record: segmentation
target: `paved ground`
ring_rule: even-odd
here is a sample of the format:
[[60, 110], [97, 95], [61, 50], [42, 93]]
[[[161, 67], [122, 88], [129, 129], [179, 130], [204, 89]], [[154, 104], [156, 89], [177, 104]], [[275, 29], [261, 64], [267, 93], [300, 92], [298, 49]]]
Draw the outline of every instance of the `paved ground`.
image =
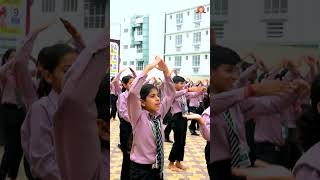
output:
[[[204, 154], [204, 149], [206, 142], [201, 136], [191, 136], [188, 131], [187, 136], [185, 152], [185, 159], [182, 163], [189, 168], [184, 172], [172, 172], [166, 168], [168, 163], [168, 158], [172, 145], [171, 143], [164, 143], [165, 157], [165, 166], [164, 179], [169, 180], [183, 180], [188, 179], [201, 180], [205, 180], [209, 179], [206, 166]], [[110, 158], [111, 156], [110, 169], [111, 167], [110, 174], [111, 172], [110, 180], [120, 180], [120, 176], [122, 160], [122, 155], [121, 150], [116, 146], [119, 142], [119, 120], [111, 122], [111, 151]], [[171, 134], [171, 138], [173, 141], [173, 131]]]

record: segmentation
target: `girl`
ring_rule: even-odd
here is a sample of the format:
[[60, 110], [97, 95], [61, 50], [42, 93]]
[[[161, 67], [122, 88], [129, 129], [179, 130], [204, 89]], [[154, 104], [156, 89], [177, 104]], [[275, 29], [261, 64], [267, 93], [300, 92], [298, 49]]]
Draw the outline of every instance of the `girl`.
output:
[[[156, 60], [145, 68], [142, 74], [137, 77], [133, 82], [130, 88], [127, 101], [129, 120], [133, 129], [133, 142], [130, 157], [131, 161], [130, 168], [130, 175], [132, 180], [154, 180], [163, 179], [163, 163], [164, 159], [163, 148], [163, 137], [162, 120], [173, 102], [175, 95], [175, 87], [170, 77], [170, 73], [166, 64], [157, 56]], [[159, 70], [163, 71], [165, 79], [165, 85], [163, 96], [161, 103], [158, 94], [158, 89], [152, 85], [148, 84], [143, 85], [149, 71], [158, 66]]]
[[[54, 179], [61, 179], [60, 172], [56, 162], [53, 132], [53, 122], [52, 117], [55, 112], [57, 107], [58, 95], [62, 89], [62, 81], [64, 74], [72, 64], [78, 55], [77, 51], [67, 45], [62, 44], [58, 44], [42, 49], [39, 55], [39, 66], [41, 66], [41, 72], [42, 78], [39, 88], [39, 97], [44, 96], [36, 102], [37, 97], [34, 94], [30, 102], [34, 102], [29, 110], [21, 129], [21, 133], [22, 145], [26, 158], [30, 165], [31, 171], [34, 178], [45, 179], [49, 178]], [[72, 36], [77, 38], [78, 43], [82, 40], [76, 34], [73, 27], [67, 24], [64, 24], [68, 31], [73, 33]], [[44, 29], [48, 27], [50, 25], [46, 25]], [[33, 83], [29, 83], [31, 87]]]
[[[108, 167], [109, 151], [105, 148], [103, 148], [106, 153], [103, 160], [101, 156], [101, 150], [98, 133], [98, 129], [96, 125], [97, 118], [101, 119], [105, 122], [109, 121], [107, 113], [107, 108], [103, 112], [103, 107], [110, 101], [105, 95], [101, 95], [100, 92], [106, 92], [103, 84], [108, 82], [101, 82], [107, 68], [107, 62], [104, 57], [109, 57], [108, 35], [104, 30], [92, 44], [82, 51], [76, 61], [64, 77], [59, 96], [59, 102], [57, 102], [57, 112], [53, 115], [54, 129], [54, 136], [57, 162], [59, 167], [62, 180], [74, 179], [81, 180], [105, 180], [110, 173], [106, 170]], [[104, 141], [108, 141], [108, 134], [100, 133], [100, 138]], [[97, 108], [98, 110], [98, 118], [97, 115]]]

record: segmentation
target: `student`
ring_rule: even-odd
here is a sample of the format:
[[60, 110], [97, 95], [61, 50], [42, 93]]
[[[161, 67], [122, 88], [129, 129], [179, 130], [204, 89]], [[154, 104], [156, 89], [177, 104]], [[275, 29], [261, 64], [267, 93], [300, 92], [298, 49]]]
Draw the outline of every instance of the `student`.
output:
[[[202, 100], [203, 93], [201, 93], [196, 96], [190, 97], [188, 97], [189, 101], [189, 112], [195, 113], [198, 114], [202, 114], [202, 112], [200, 113], [198, 112], [200, 107], [200, 97]], [[189, 130], [191, 134], [191, 135], [198, 136], [200, 135], [196, 133], [196, 127], [197, 121], [195, 120], [191, 120], [191, 122], [189, 126]], [[197, 84], [193, 85], [193, 87], [199, 87], [200, 85], [199, 81]]]
[[[212, 59], [215, 59], [214, 63], [211, 63], [211, 83], [213, 91], [213, 95], [211, 98], [211, 106], [213, 115], [212, 134], [210, 146], [210, 163], [213, 163], [213, 179], [232, 179], [231, 171], [231, 167], [247, 167], [252, 166], [248, 156], [249, 150], [246, 142], [244, 126], [245, 120], [253, 118], [259, 115], [274, 113], [278, 113], [288, 105], [293, 102], [302, 90], [301, 88], [306, 86], [305, 82], [299, 81], [295, 81], [291, 84], [279, 81], [269, 81], [262, 84], [254, 84], [241, 88], [231, 90], [234, 82], [238, 79], [239, 76], [236, 65], [241, 61], [239, 55], [232, 50], [221, 46], [216, 46], [211, 53]], [[252, 98], [256, 96], [270, 96], [268, 97], [260, 97]]]
[[[96, 124], [97, 118], [101, 119], [105, 122], [110, 121], [106, 112], [102, 110], [103, 106], [109, 104], [107, 94], [103, 96], [99, 92], [104, 91], [99, 88], [105, 87], [103, 80], [107, 66], [107, 62], [104, 58], [109, 56], [108, 36], [105, 31], [102, 31], [95, 40], [82, 51], [75, 62], [64, 76], [62, 76], [63, 80], [57, 104], [57, 109], [53, 117], [54, 127], [54, 134], [56, 153], [56, 158], [58, 166], [60, 170], [61, 179], [66, 179], [89, 180], [87, 179], [102, 180], [106, 179], [110, 172], [106, 169], [109, 165], [104, 163], [101, 154], [101, 145], [98, 134], [98, 129]], [[102, 96], [106, 99], [101, 99]]]
[[[130, 175], [132, 180], [156, 180], [163, 179], [163, 164], [164, 160], [163, 143], [163, 127], [162, 120], [173, 102], [175, 95], [175, 90], [174, 85], [170, 77], [170, 73], [166, 64], [157, 56], [155, 61], [147, 66], [144, 70], [132, 83], [128, 96], [128, 103], [127, 101], [129, 120], [133, 129], [133, 139], [130, 157], [131, 161], [130, 168]], [[164, 83], [164, 88], [163, 97], [161, 101], [158, 95], [158, 90], [155, 86], [148, 84], [143, 85], [148, 73], [156, 67], [163, 72], [165, 78]]]
[[[35, 178], [45, 179], [47, 178], [60, 179], [60, 173], [56, 163], [54, 146], [53, 123], [52, 119], [57, 107], [58, 95], [61, 90], [62, 78], [64, 74], [72, 64], [78, 55], [78, 51], [64, 44], [58, 44], [43, 49], [39, 54], [39, 65], [41, 66], [42, 74], [42, 79], [41, 83], [45, 86], [39, 86], [40, 91], [39, 95], [45, 95], [40, 100], [34, 103], [30, 109], [22, 126], [21, 131], [22, 146], [27, 160], [30, 164], [31, 172]], [[78, 38], [80, 38], [74, 34], [71, 35]], [[68, 31], [74, 28], [69, 27]], [[38, 137], [41, 137], [41, 141], [39, 141]], [[77, 32], [76, 29], [73, 33]]]
[[120, 140], [121, 148], [123, 155], [122, 167], [121, 172], [121, 177], [119, 177], [123, 180], [128, 179], [130, 179], [130, 155], [132, 140], [132, 127], [130, 123], [128, 112], [127, 103], [128, 93], [134, 79], [131, 75], [127, 75], [122, 78], [122, 83], [124, 92], [120, 94], [117, 103], [119, 119], [120, 119]]
[[173, 115], [172, 119], [173, 123], [174, 138], [174, 142], [169, 156], [169, 163], [168, 168], [173, 171], [177, 171], [186, 170], [186, 167], [181, 164], [181, 160], [182, 162], [184, 158], [184, 150], [186, 139], [187, 126], [187, 122], [183, 116], [183, 114], [188, 113], [187, 100], [185, 100], [189, 97], [193, 97], [201, 95], [205, 89], [206, 88], [200, 87], [192, 87], [185, 89], [182, 88], [185, 86], [185, 79], [180, 76], [176, 76], [172, 78], [175, 84], [176, 94], [175, 99], [172, 105], [171, 110], [171, 111]]
[[116, 90], [114, 84], [114, 83], [117, 79], [114, 78], [116, 77], [112, 77], [111, 79], [110, 88], [111, 104], [111, 116], [112, 120], [115, 120], [117, 109], [116, 104], [118, 97], [117, 92], [116, 94]]

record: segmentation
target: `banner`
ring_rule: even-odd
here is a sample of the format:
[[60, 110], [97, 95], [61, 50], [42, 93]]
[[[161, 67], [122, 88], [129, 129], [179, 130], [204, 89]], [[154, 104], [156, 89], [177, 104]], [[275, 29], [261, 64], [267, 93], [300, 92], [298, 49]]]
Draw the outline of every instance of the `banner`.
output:
[[27, 2], [26, 0], [0, 0], [0, 54], [3, 54], [6, 49], [11, 48], [16, 48], [17, 46], [25, 35], [25, 26], [26, 26], [25, 22], [26, 18]]
[[112, 77], [116, 76], [119, 71], [120, 67], [119, 68], [120, 62], [120, 41], [118, 40], [112, 40], [111, 38], [110, 43], [110, 77]]

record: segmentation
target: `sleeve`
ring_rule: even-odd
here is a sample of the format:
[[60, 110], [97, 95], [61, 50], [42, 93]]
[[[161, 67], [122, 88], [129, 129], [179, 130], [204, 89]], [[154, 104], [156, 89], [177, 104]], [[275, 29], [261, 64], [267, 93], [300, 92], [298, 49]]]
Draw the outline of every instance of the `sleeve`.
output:
[[54, 116], [54, 127], [57, 157], [57, 159], [61, 172], [62, 179], [90, 179], [95, 175], [100, 174], [101, 153], [100, 144], [98, 133], [98, 128], [96, 123], [97, 115], [97, 110], [94, 101], [95, 98], [107, 68], [107, 62], [106, 57], [109, 57], [109, 52], [107, 40], [109, 38], [106, 32], [102, 32], [92, 44], [82, 51], [76, 61], [69, 70], [65, 76], [64, 86], [60, 94], [57, 111]]
[[140, 99], [140, 91], [143, 85], [145, 80], [147, 77], [147, 75], [143, 73], [142, 73], [136, 77], [132, 83], [131, 87], [130, 88], [127, 101], [128, 115], [130, 123], [134, 126], [137, 122], [139, 119], [142, 112], [142, 109]]
[[211, 99], [210, 100], [210, 105], [213, 111], [213, 114], [216, 115], [221, 113], [228, 109], [232, 106], [238, 103], [239, 103], [245, 99], [245, 88], [237, 88], [239, 89], [235, 89], [228, 91], [213, 95]]
[[36, 103], [32, 106], [27, 114], [25, 121], [30, 123], [30, 126], [27, 128], [30, 128], [30, 137], [26, 137], [29, 139], [29, 147], [23, 147], [25, 153], [30, 163], [31, 170], [34, 175], [41, 179], [56, 180], [61, 180], [60, 173], [56, 160], [54, 143], [52, 131], [52, 124], [50, 123], [48, 115], [44, 108], [39, 104]]
[[267, 115], [273, 113], [281, 113], [285, 109], [292, 105], [298, 99], [298, 95], [295, 93], [291, 93], [281, 96], [272, 96], [256, 97], [248, 98], [242, 102], [240, 104], [241, 111], [242, 111], [246, 118], [244, 119], [251, 119], [261, 115]]
[[187, 92], [186, 95], [187, 98], [193, 98], [203, 95], [204, 92], [200, 91], [202, 92]]
[[202, 116], [203, 120], [204, 118], [205, 124], [200, 125], [200, 132], [203, 137], [205, 140], [210, 142], [210, 116], [207, 114], [203, 114]]
[[121, 90], [120, 83], [119, 84], [121, 73], [117, 73], [119, 74], [117, 75], [115, 80], [116, 81], [112, 82], [114, 86], [116, 94], [119, 96], [121, 94]]
[[295, 174], [295, 176], [296, 180], [319, 180], [320, 178], [320, 172], [309, 166], [304, 166], [300, 167], [298, 171]]
[[16, 60], [13, 60], [1, 66], [0, 67], [0, 80], [6, 79], [5, 78], [6, 72], [10, 69], [11, 69], [13, 65], [12, 64], [13, 62], [14, 64]]
[[171, 78], [166, 77], [164, 83], [163, 81], [164, 85], [163, 92], [161, 93], [165, 93], [163, 95], [163, 100], [161, 102], [160, 112], [162, 119], [164, 118], [166, 114], [169, 110], [171, 106], [172, 105], [175, 98], [175, 87], [173, 82]]
[[176, 91], [175, 98], [179, 98], [188, 92], [188, 89], [183, 89], [185, 90]]
[[248, 79], [251, 73], [257, 70], [257, 65], [255, 64], [253, 65], [252, 65], [243, 72], [240, 75], [240, 76], [239, 80], [236, 81], [234, 85], [234, 87], [239, 88], [245, 86], [248, 81]]
[[129, 122], [129, 117], [127, 107], [127, 99], [125, 99], [125, 96], [121, 95], [120, 94], [118, 101], [118, 108], [117, 106], [118, 112], [120, 117]]
[[35, 87], [32, 78], [31, 74], [29, 72], [28, 66], [29, 58], [33, 49], [34, 43], [35, 40], [38, 34], [39, 33], [31, 33], [26, 39], [25, 43], [23, 45], [20, 50], [18, 50], [16, 58], [17, 61], [15, 67], [17, 83], [17, 87], [21, 90], [24, 100], [24, 102], [28, 108], [38, 99]]

